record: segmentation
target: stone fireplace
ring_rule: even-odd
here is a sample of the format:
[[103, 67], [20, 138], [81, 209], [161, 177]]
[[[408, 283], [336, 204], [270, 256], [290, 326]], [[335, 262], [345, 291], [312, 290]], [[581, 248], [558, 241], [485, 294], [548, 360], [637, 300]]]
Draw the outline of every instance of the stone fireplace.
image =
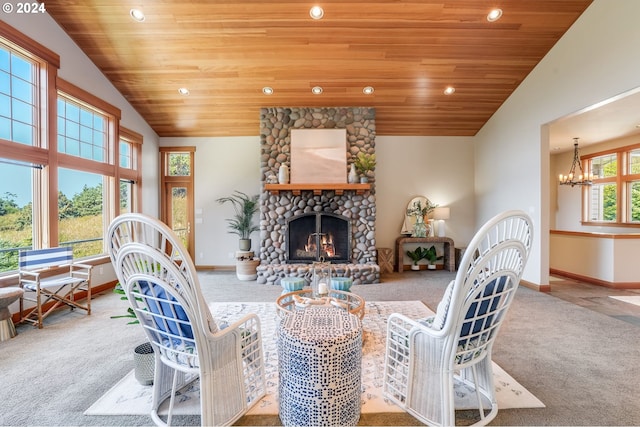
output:
[[286, 236], [286, 244], [289, 263], [305, 263], [322, 260], [337, 263], [349, 263], [351, 234], [349, 218], [329, 213], [306, 213], [287, 219]]
[[[370, 186], [365, 192], [325, 186], [321, 189], [313, 186], [274, 191], [265, 189], [268, 177], [277, 176], [280, 165], [286, 164], [290, 167], [291, 139], [290, 130], [295, 129], [346, 129], [346, 165], [350, 165], [359, 152], [375, 153], [375, 109], [362, 107], [313, 108], [294, 107], [262, 108], [260, 120], [262, 194], [260, 200], [260, 256], [261, 264], [258, 268], [258, 283], [279, 285], [281, 277], [296, 276], [309, 280], [311, 276], [311, 264], [323, 249], [333, 251], [334, 255], [324, 258], [332, 263], [332, 275], [352, 277], [354, 284], [379, 283], [380, 270], [376, 260], [375, 221], [376, 217], [375, 174], [369, 177]], [[327, 244], [323, 221], [340, 227], [347, 235], [339, 242], [334, 239], [331, 244]], [[289, 232], [291, 224], [304, 228], [301, 236], [291, 237]]]

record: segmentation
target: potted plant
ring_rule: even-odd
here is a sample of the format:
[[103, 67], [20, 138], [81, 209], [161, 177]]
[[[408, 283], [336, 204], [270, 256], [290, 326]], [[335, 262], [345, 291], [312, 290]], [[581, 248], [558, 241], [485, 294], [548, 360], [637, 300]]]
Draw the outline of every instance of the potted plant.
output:
[[236, 214], [231, 218], [227, 218], [229, 233], [236, 234], [240, 237], [239, 246], [240, 251], [249, 251], [251, 247], [250, 235], [254, 232], [259, 230], [259, 226], [253, 223], [253, 218], [259, 208], [258, 202], [259, 195], [250, 196], [237, 190], [230, 196], [217, 199], [220, 204], [231, 203]]
[[360, 175], [361, 184], [368, 182], [368, 173], [374, 169], [376, 165], [376, 158], [375, 154], [371, 154], [360, 151], [356, 157], [353, 162]]
[[429, 269], [436, 269], [436, 261], [443, 259], [442, 255], [438, 256], [437, 253], [435, 246], [432, 245], [427, 251], [426, 249], [425, 258], [426, 258], [428, 262], [428, 266], [426, 267]]
[[414, 250], [412, 251], [407, 250], [406, 253], [411, 259], [413, 262], [411, 266], [412, 271], [413, 270], [419, 270], [420, 268], [418, 264], [418, 262], [426, 257], [426, 255], [427, 249], [419, 246]]

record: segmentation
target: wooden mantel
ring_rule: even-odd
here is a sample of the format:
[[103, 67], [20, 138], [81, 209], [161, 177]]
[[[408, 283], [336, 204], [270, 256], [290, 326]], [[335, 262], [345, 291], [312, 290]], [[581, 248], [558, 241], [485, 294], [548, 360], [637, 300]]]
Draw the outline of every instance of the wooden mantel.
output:
[[321, 195], [323, 191], [335, 191], [336, 195], [342, 195], [346, 191], [354, 191], [359, 195], [363, 194], [370, 189], [371, 183], [358, 184], [322, 183], [309, 183], [307, 184], [265, 184], [265, 190], [277, 195], [282, 191], [291, 191], [295, 195], [299, 195], [303, 191], [313, 191], [314, 195]]

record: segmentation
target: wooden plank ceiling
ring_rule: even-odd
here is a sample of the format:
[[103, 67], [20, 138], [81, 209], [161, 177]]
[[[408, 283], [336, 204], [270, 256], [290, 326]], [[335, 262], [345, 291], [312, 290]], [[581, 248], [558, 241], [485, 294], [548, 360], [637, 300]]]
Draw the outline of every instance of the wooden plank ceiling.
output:
[[[259, 0], [246, 1], [122, 0], [47, 0], [45, 8], [161, 137], [258, 135], [260, 107], [306, 106], [310, 107], [365, 106], [376, 107], [377, 135], [471, 136], [476, 133], [589, 5], [592, 0], [476, 0], [370, 1], [324, 0], [317, 3], [324, 8], [324, 18], [315, 22], [309, 16], [310, 2]], [[147, 16], [143, 23], [135, 22], [128, 13], [135, 3]], [[494, 23], [485, 19], [492, 7], [502, 7], [503, 17]], [[325, 89], [320, 96], [310, 93], [315, 85]], [[371, 86], [376, 90], [371, 96], [363, 93], [364, 86]], [[454, 95], [444, 95], [446, 86], [456, 87]], [[189, 88], [189, 96], [179, 95], [179, 87]], [[273, 88], [273, 95], [263, 95], [265, 85]]]

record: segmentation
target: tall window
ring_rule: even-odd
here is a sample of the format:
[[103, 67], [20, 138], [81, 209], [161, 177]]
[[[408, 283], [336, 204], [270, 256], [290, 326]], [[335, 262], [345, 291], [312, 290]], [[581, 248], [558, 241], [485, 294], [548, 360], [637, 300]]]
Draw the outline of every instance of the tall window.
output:
[[31, 165], [0, 158], [0, 272], [15, 270], [18, 265], [18, 250], [23, 249], [32, 249], [34, 235], [32, 224], [34, 199], [32, 190], [34, 169]]
[[120, 128], [119, 155], [119, 167], [118, 169], [120, 181], [120, 213], [132, 212], [140, 210], [141, 187], [141, 161], [142, 135], [124, 128]]
[[104, 210], [104, 183], [106, 178], [98, 174], [63, 168], [59, 168], [58, 175], [59, 184], [58, 201], [59, 239], [60, 246], [73, 246], [74, 257], [84, 257], [103, 253], [103, 241], [105, 217]]
[[586, 187], [584, 200], [588, 221], [599, 224], [604, 223], [615, 225], [640, 225], [640, 145], [623, 147], [611, 151], [599, 153], [584, 157], [586, 166], [593, 174], [593, 185]]
[[[106, 106], [94, 97], [67, 83], [63, 85], [64, 91], [59, 92], [57, 103], [57, 150], [59, 154], [58, 183], [58, 236], [60, 245], [72, 245], [75, 258], [101, 254], [105, 252], [103, 238], [111, 218], [107, 195], [116, 192], [117, 151], [112, 148], [120, 147], [115, 142], [111, 124], [115, 122], [114, 114], [100, 108]], [[106, 168], [104, 163], [112, 165]], [[113, 186], [115, 191], [109, 191]]]

